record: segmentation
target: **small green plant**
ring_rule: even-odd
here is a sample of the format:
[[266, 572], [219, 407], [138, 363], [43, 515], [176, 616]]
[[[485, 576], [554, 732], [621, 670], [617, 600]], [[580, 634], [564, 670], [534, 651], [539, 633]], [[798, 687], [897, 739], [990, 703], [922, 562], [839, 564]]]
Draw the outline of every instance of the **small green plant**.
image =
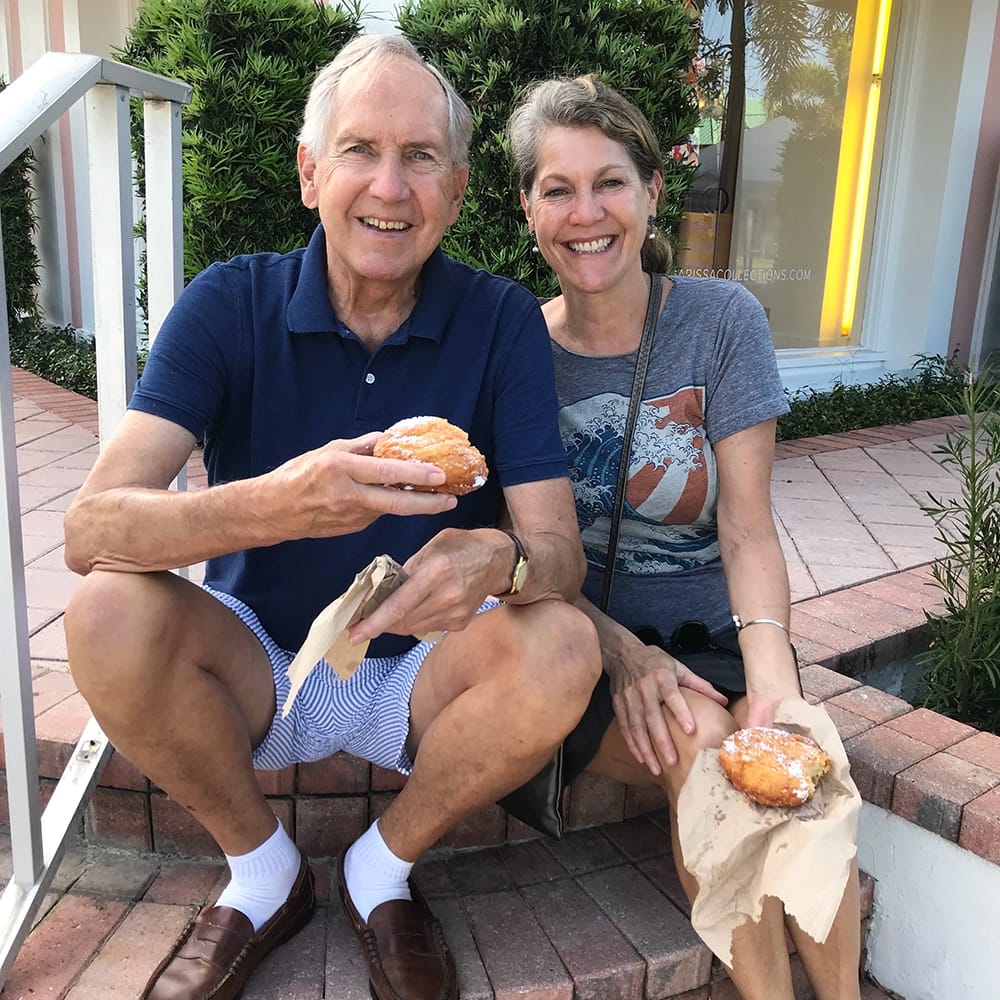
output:
[[[193, 98], [182, 110], [185, 280], [189, 280], [210, 264], [239, 254], [266, 251], [284, 252], [305, 244], [316, 224], [315, 215], [300, 203], [296, 166], [297, 137], [308, 91], [317, 70], [359, 32], [361, 9], [357, 2], [329, 6], [310, 0], [146, 0], [118, 58], [127, 63], [193, 85]], [[133, 148], [137, 160], [140, 191], [144, 182], [140, 111], [137, 106], [133, 118]]]
[[444, 250], [458, 259], [520, 281], [540, 296], [557, 292], [557, 281], [540, 255], [532, 253], [504, 136], [506, 121], [528, 83], [553, 76], [574, 76], [593, 72], [634, 101], [652, 123], [665, 158], [664, 189], [657, 225], [673, 239], [694, 168], [671, 158], [672, 145], [686, 142], [698, 124], [695, 89], [684, 80], [697, 48], [697, 12], [680, 0], [405, 0], [397, 16], [402, 32], [450, 81], [471, 107], [476, 127], [470, 157], [471, 177], [461, 216], [444, 239]]
[[959, 411], [968, 370], [954, 358], [919, 354], [912, 367], [915, 374], [908, 379], [887, 373], [874, 383], [851, 386], [838, 381], [827, 393], [806, 389], [787, 392], [791, 412], [778, 419], [777, 440], [782, 441], [849, 431], [862, 428], [901, 423], [953, 414]]
[[924, 509], [934, 518], [946, 555], [935, 564], [932, 574], [944, 600], [945, 614], [927, 614], [931, 645], [924, 655], [923, 704], [956, 719], [1000, 734], [1000, 417], [996, 411], [1000, 398], [1000, 386], [989, 377], [968, 378], [962, 390], [962, 408], [969, 421], [969, 431], [948, 433], [945, 443], [935, 450], [943, 463], [957, 472], [960, 491], [956, 497], [932, 497]]

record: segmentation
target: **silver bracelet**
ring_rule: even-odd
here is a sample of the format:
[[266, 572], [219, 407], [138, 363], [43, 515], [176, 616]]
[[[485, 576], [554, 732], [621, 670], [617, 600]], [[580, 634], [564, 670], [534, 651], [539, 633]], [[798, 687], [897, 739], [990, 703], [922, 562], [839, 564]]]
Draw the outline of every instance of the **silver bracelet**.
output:
[[779, 620], [768, 618], [756, 618], [743, 622], [738, 614], [733, 614], [732, 619], [738, 633], [748, 626], [759, 624], [767, 624], [775, 626], [783, 630], [786, 634], [790, 634], [788, 626]]

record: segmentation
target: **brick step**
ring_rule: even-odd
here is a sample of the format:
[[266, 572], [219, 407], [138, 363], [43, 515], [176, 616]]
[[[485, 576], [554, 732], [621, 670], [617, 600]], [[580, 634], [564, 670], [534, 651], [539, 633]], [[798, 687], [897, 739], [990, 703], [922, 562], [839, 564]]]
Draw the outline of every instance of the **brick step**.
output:
[[[475, 850], [436, 849], [415, 868], [415, 877], [443, 924], [458, 961], [462, 1000], [572, 1000], [576, 998], [636, 1000], [738, 1000], [722, 968], [690, 928], [688, 904], [673, 870], [665, 811], [646, 816], [569, 833], [562, 841], [534, 840]], [[3, 993], [6, 1000], [49, 997], [53, 1000], [100, 1000], [137, 997], [143, 983], [201, 905], [216, 894], [226, 878], [221, 861], [117, 850], [83, 843], [68, 852], [32, 932], [18, 956]], [[306, 930], [272, 954], [254, 975], [244, 995], [248, 1000], [367, 1000], [368, 988], [363, 959], [331, 884], [336, 872], [329, 859], [314, 861], [321, 906]], [[865, 930], [870, 919], [874, 882], [862, 875], [862, 917]], [[811, 998], [797, 959], [793, 957], [799, 1000]], [[870, 985], [864, 999], [888, 996]], [[1, 855], [9, 869], [9, 844]]]

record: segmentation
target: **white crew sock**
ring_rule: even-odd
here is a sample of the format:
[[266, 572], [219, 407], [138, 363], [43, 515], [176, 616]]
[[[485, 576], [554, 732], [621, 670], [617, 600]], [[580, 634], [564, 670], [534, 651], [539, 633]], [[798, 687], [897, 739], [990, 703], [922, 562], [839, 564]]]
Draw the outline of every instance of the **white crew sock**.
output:
[[256, 933], [286, 901], [301, 867], [301, 854], [279, 821], [276, 831], [264, 842], [249, 853], [237, 856], [226, 855], [232, 878], [218, 898], [216, 905], [232, 907], [245, 914], [253, 925]]
[[400, 899], [408, 900], [412, 898], [408, 883], [413, 864], [399, 859], [386, 845], [381, 835], [376, 821], [348, 850], [344, 862], [344, 871], [349, 896], [362, 920], [366, 922], [371, 912], [380, 904], [389, 900]]

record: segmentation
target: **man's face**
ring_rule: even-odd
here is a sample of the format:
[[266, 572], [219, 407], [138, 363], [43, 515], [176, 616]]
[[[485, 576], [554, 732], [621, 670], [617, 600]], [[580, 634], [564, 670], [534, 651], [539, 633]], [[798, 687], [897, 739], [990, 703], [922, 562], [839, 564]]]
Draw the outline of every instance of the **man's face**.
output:
[[325, 230], [330, 281], [351, 293], [367, 283], [410, 284], [457, 217], [468, 178], [468, 168], [454, 165], [448, 149], [446, 96], [436, 79], [420, 65], [404, 59], [392, 59], [371, 69], [362, 64], [347, 71], [340, 84], [324, 152], [315, 156], [299, 147], [299, 170], [303, 204], [318, 209]]

